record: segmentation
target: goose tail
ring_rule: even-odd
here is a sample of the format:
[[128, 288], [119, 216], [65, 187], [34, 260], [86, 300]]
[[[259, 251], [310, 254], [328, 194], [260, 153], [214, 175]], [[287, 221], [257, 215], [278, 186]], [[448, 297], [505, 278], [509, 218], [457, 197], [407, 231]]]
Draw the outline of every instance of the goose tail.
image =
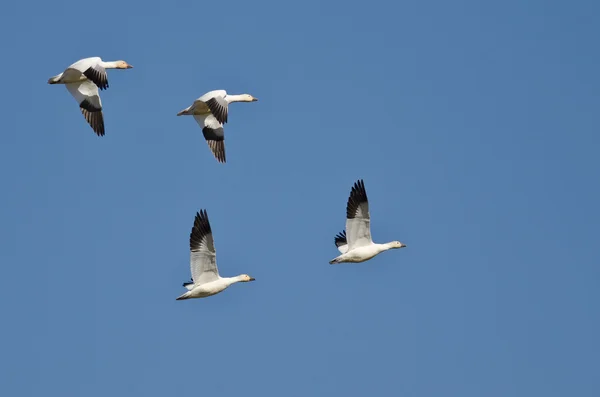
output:
[[341, 261], [339, 257], [337, 257], [329, 261], [329, 264], [336, 264], [341, 262], [339, 261]]
[[178, 300], [183, 300], [190, 299], [190, 291], [187, 291], [187, 292], [183, 294], [177, 298], [175, 299]]

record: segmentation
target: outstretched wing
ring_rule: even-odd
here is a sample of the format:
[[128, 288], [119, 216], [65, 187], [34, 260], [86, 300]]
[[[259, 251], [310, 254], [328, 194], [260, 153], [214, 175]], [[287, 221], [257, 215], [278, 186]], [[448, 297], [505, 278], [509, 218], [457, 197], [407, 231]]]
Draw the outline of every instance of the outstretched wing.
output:
[[343, 254], [347, 252], [348, 250], [348, 246], [347, 242], [346, 233], [344, 229], [342, 232], [338, 233], [335, 237], [334, 242], [335, 240], [335, 244], [339, 251]]
[[109, 87], [108, 82], [108, 78], [107, 73], [105, 68], [100, 65], [96, 63], [85, 70], [83, 74], [97, 86], [101, 90], [107, 89]]
[[347, 203], [347, 213], [346, 226], [348, 245], [348, 251], [360, 247], [372, 244], [372, 240], [370, 230], [370, 218], [368, 201], [363, 179], [356, 181], [353, 187]]
[[99, 94], [98, 88], [94, 83], [89, 80], [85, 80], [75, 83], [71, 83], [64, 85], [79, 104], [82, 113], [90, 126], [98, 136], [104, 136], [105, 134], [101, 100]]
[[204, 136], [211, 151], [219, 163], [226, 163], [224, 137], [224, 132], [223, 125], [217, 120], [213, 114], [206, 114], [202, 115], [194, 115], [194, 118], [201, 127]]
[[196, 214], [193, 227], [190, 236], [190, 265], [193, 282], [196, 286], [210, 282], [219, 279], [218, 269], [216, 263], [216, 253], [214, 245], [213, 237], [206, 210], [201, 210]]
[[220, 96], [215, 96], [205, 101], [207, 106], [218, 121], [218, 122], [222, 124], [227, 123], [228, 117], [228, 104], [224, 97]]

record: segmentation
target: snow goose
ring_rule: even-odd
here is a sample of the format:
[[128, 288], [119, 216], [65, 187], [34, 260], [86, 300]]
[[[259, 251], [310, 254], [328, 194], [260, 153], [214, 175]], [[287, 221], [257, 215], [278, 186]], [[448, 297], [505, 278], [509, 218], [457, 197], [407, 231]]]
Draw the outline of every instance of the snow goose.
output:
[[246, 274], [244, 274], [234, 277], [220, 277], [216, 263], [216, 253], [214, 245], [213, 237], [206, 210], [202, 210], [196, 214], [194, 224], [190, 236], [190, 265], [192, 277], [192, 281], [182, 284], [188, 291], [181, 295], [175, 300], [181, 300], [206, 297], [220, 293], [231, 285], [238, 282], [248, 282], [256, 280]]
[[92, 57], [79, 60], [71, 65], [63, 72], [58, 75], [52, 77], [48, 80], [48, 84], [64, 84], [71, 94], [79, 104], [82, 113], [86, 120], [98, 136], [104, 136], [105, 134], [101, 100], [100, 101], [99, 90], [103, 90], [109, 87], [106, 69], [129, 69], [133, 67], [123, 60], [107, 62], [102, 61], [100, 57]]
[[347, 204], [346, 225], [346, 229], [336, 235], [334, 241], [336, 246], [342, 255], [335, 258], [328, 263], [332, 264], [348, 262], [357, 263], [367, 261], [382, 252], [391, 249], [407, 247], [406, 245], [398, 241], [381, 244], [373, 243], [370, 231], [370, 217], [368, 200], [363, 180], [362, 179], [355, 182], [350, 194]]
[[227, 123], [228, 119], [228, 104], [235, 102], [253, 102], [259, 100], [248, 94], [230, 95], [224, 90], [215, 90], [207, 93], [195, 100], [193, 104], [187, 108], [177, 113], [177, 116], [188, 115], [193, 115], [195, 119], [202, 129], [203, 134], [211, 151], [218, 162], [222, 163], [226, 163], [223, 124]]

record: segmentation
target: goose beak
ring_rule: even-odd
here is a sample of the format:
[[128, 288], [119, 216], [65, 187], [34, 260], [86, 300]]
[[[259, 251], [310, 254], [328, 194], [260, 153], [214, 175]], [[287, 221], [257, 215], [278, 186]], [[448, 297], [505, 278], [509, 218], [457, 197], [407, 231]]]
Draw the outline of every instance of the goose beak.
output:
[[255, 281], [255, 278], [251, 277], [250, 277], [249, 281]]
[[253, 96], [252, 102], [258, 101], [258, 99], [254, 97]]
[[133, 68], [133, 66], [129, 64], [128, 64], [126, 68], [129, 69]]
[[401, 248], [407, 247], [407, 245], [405, 244], [401, 244], [400, 247]]

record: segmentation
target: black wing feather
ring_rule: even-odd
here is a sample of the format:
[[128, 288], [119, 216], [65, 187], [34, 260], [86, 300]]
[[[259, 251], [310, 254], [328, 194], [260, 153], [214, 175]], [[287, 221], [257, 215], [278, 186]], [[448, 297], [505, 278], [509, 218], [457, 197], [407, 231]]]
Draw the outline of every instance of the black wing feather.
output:
[[227, 108], [222, 106], [217, 100], [216, 98], [211, 98], [211, 99], [205, 102], [208, 107], [217, 120], [222, 124], [227, 123], [228, 117], [228, 113]]
[[196, 213], [194, 224], [190, 234], [190, 251], [195, 252], [200, 250], [205, 241], [206, 236], [212, 233], [206, 210], [199, 210], [201, 211]]
[[221, 163], [225, 163], [226, 161], [224, 139], [224, 131], [222, 127], [217, 129], [213, 129], [209, 127], [203, 127], [202, 131], [205, 138], [209, 147], [217, 161]]
[[344, 229], [341, 233], [338, 233], [335, 237], [335, 243], [336, 247], [339, 247], [347, 244], [347, 242], [346, 233]]
[[90, 67], [83, 73], [87, 78], [97, 85], [100, 90], [104, 90], [109, 87], [108, 83], [108, 79], [105, 68], [97, 69], [94, 67]]
[[103, 117], [103, 112], [95, 110], [91, 111], [83, 107], [83, 104], [87, 101], [83, 101], [80, 109], [84, 117], [95, 133], [99, 136], [105, 136], [105, 129]]
[[347, 219], [353, 219], [356, 217], [358, 209], [360, 204], [368, 202], [368, 200], [363, 180], [361, 179], [356, 182], [352, 188], [350, 196], [347, 203]]

